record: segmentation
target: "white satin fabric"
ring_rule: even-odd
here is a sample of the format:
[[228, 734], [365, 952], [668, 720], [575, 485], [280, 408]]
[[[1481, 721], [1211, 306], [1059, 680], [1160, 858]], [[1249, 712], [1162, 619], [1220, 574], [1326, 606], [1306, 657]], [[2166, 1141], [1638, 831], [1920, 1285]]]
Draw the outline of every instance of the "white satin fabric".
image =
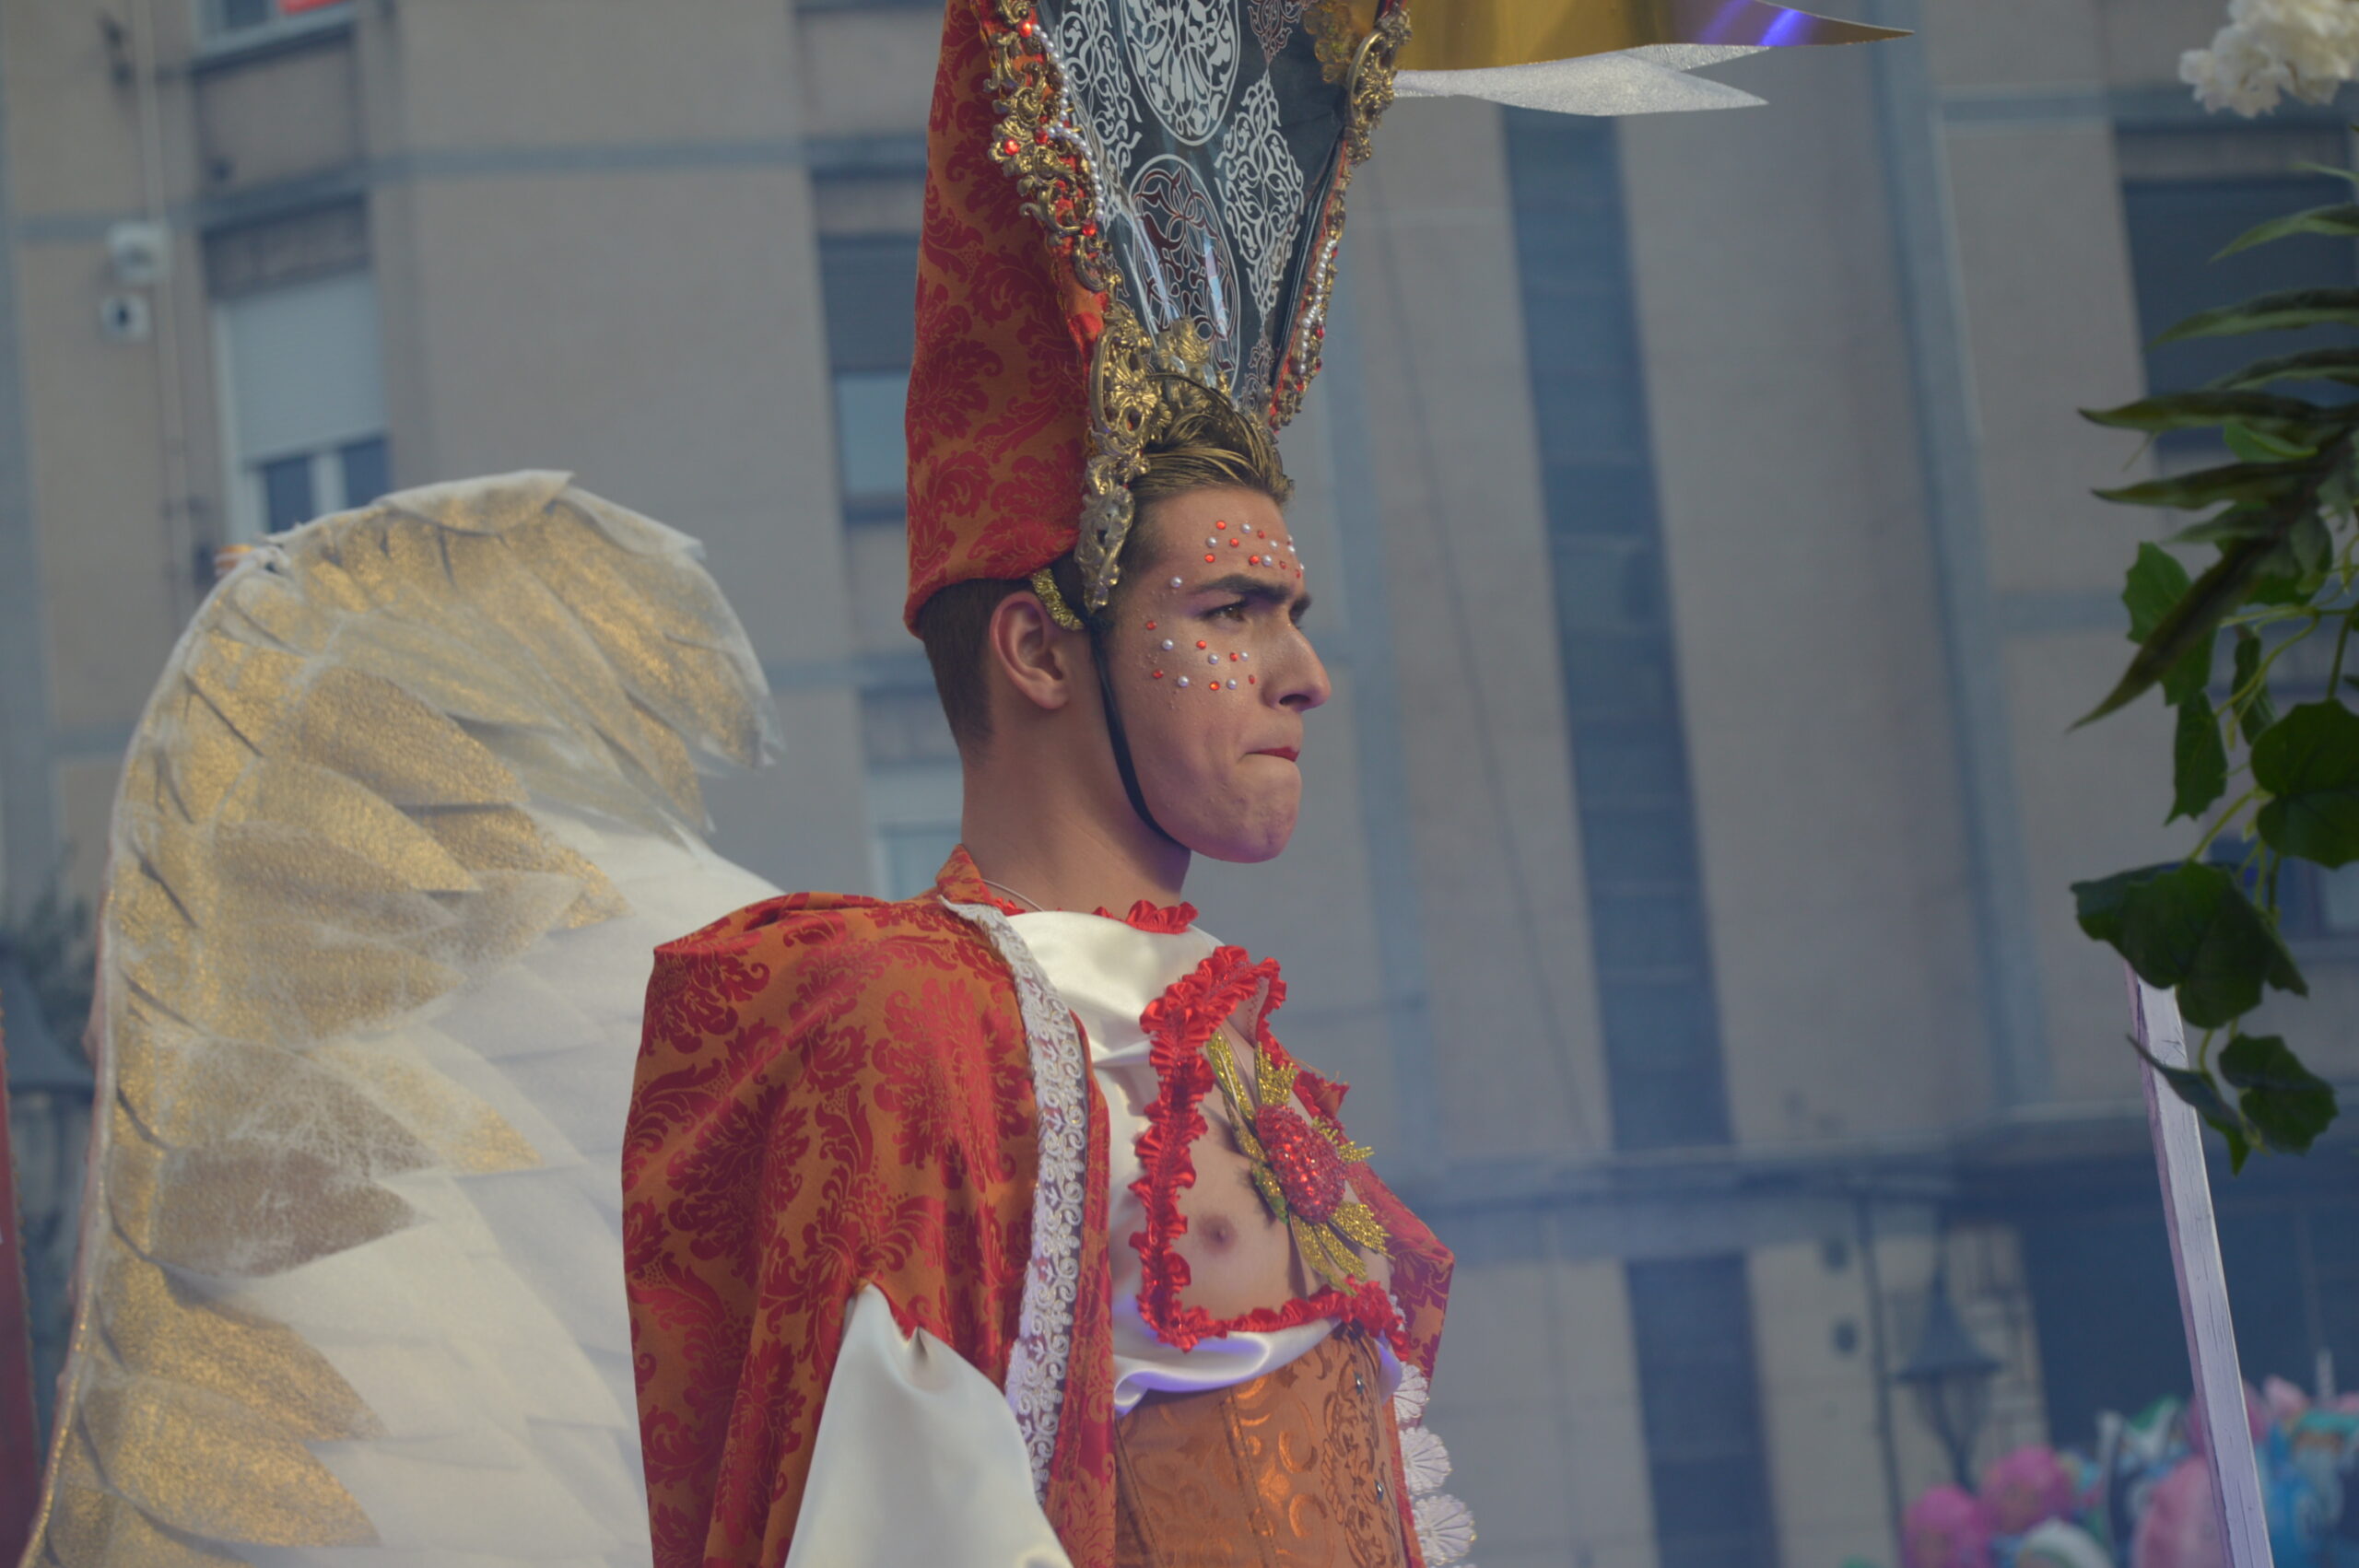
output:
[[924, 1329], [902, 1336], [884, 1294], [874, 1285], [864, 1287], [851, 1304], [816, 1439], [813, 1462], [784, 1568], [1071, 1568], [1071, 1562], [1033, 1492], [1028, 1459], [1014, 1413], [996, 1386], [957, 1352]]
[[1761, 103], [1763, 99], [1727, 84], [1685, 75], [1694, 69], [1759, 52], [1759, 46], [1664, 43], [1560, 61], [1461, 70], [1402, 70], [1396, 75], [1395, 90], [1402, 97], [1465, 97], [1539, 111], [1594, 116], [1613, 116], [1743, 107]]
[[1129, 1239], [1144, 1226], [1144, 1205], [1131, 1188], [1143, 1174], [1135, 1144], [1146, 1127], [1145, 1112], [1159, 1092], [1140, 1016], [1156, 999], [1214, 952], [1216, 941], [1198, 929], [1174, 934], [1143, 931], [1115, 919], [1058, 911], [1014, 916], [1011, 923], [1083, 1025], [1109, 1118], [1109, 1253], [1111, 1264], [1115, 1413], [1127, 1414], [1149, 1390], [1189, 1392], [1233, 1387], [1272, 1372], [1315, 1348], [1332, 1329], [1327, 1319], [1273, 1332], [1242, 1332], [1203, 1340], [1186, 1352], [1160, 1341], [1138, 1309], [1144, 1261]]

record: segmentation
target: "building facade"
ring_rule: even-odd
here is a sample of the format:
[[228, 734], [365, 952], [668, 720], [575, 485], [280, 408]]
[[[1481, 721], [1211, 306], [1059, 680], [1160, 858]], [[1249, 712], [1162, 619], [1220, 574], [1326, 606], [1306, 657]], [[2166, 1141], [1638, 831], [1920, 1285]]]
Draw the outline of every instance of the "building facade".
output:
[[[1949, 1464], [1897, 1382], [1940, 1290], [2001, 1367], [1977, 1453], [2086, 1438], [2097, 1414], [2183, 1389], [2186, 1377], [2118, 967], [2072, 924], [2068, 882], [2172, 854], [2157, 705], [2068, 734], [2127, 657], [2119, 575], [2150, 523], [2087, 496], [2145, 457], [2073, 414], [2212, 372], [2140, 345], [2186, 310], [2281, 281], [2352, 281], [2352, 248], [2325, 242], [2245, 276], [2190, 264], [2249, 222], [2300, 202], [2299, 160], [2349, 162], [2339, 117], [2207, 121], [2173, 78], [2217, 23], [2215, 0], [1861, 1], [1918, 39], [1872, 48], [1781, 52], [1718, 69], [1766, 107], [1612, 123], [1404, 99], [1358, 182], [1325, 373], [1285, 442], [1337, 698], [1313, 723], [1303, 830], [1276, 868], [1202, 867], [1190, 891], [1215, 931], [1287, 962], [1289, 1045], [1356, 1085], [1354, 1122], [1462, 1259], [1435, 1404], [1491, 1568], [1819, 1568], [1894, 1560], [1897, 1507]], [[0, 900], [21, 916], [53, 877], [95, 888], [120, 750], [220, 546], [428, 479], [544, 466], [702, 538], [776, 688], [788, 745], [779, 767], [712, 784], [718, 848], [782, 885], [911, 892], [957, 837], [958, 774], [921, 657], [901, 626], [900, 407], [938, 7], [930, 1], [8, 0], [0, 18]], [[2359, 1363], [2359, 1200], [2328, 1153], [2221, 1180], [2223, 1227], [2249, 1372], [2310, 1384]], [[2288, 918], [2314, 996], [2283, 1021], [2323, 1071], [2359, 1080], [2359, 883], [2302, 885]]]

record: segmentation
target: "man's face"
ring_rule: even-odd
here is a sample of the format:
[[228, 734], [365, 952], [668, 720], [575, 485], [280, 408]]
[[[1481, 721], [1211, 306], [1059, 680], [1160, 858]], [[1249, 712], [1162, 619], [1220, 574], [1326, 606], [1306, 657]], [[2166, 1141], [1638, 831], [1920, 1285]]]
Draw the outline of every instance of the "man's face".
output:
[[1331, 694], [1327, 673], [1298, 625], [1309, 601], [1289, 529], [1274, 502], [1248, 489], [1198, 489], [1156, 502], [1139, 519], [1140, 537], [1104, 641], [1143, 795], [1156, 821], [1182, 846], [1217, 860], [1244, 862], [1265, 861], [1284, 850], [1299, 813], [1301, 781], [1297, 761], [1304, 742], [1304, 715]]

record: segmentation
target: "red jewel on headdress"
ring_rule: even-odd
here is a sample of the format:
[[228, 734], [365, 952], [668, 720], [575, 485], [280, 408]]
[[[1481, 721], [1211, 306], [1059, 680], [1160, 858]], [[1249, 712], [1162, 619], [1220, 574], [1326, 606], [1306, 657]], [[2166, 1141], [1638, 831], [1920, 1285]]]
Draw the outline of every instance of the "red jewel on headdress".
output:
[[1345, 1163], [1333, 1144], [1288, 1105], [1264, 1105], [1253, 1117], [1253, 1131], [1263, 1146], [1270, 1165], [1295, 1214], [1313, 1223], [1323, 1223], [1332, 1217], [1346, 1194]]
[[1010, 158], [1015, 157], [1021, 149], [1019, 144], [1015, 138], [1008, 138], [1002, 143], [1002, 150], [1004, 156]]

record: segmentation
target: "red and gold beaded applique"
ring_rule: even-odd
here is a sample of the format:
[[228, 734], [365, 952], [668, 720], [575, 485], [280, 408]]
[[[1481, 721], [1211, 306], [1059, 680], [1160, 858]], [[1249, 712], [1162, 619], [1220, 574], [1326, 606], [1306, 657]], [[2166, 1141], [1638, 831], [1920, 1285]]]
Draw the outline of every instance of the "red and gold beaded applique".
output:
[[1299, 1068], [1275, 1052], [1255, 1048], [1256, 1093], [1250, 1098], [1226, 1034], [1215, 1032], [1206, 1043], [1206, 1052], [1231, 1112], [1232, 1129], [1239, 1149], [1250, 1163], [1253, 1181], [1271, 1214], [1288, 1226], [1306, 1262], [1330, 1285], [1348, 1290], [1369, 1276], [1355, 1246], [1387, 1256], [1389, 1239], [1372, 1210], [1350, 1197], [1348, 1167], [1367, 1162], [1373, 1151], [1352, 1141], [1336, 1125], [1306, 1117], [1292, 1103]]
[[[1298, 1135], [1278, 1132], [1285, 1119], [1274, 1116], [1252, 1141], [1266, 1150], [1273, 1140], [1288, 1151], [1288, 1164], [1307, 1180], [1302, 1195], [1332, 1223], [1347, 1195], [1339, 1185], [1326, 1206], [1309, 1141], [1316, 1140], [1344, 1164], [1338, 1112], [1344, 1090], [1294, 1062], [1270, 1030], [1270, 1016], [1284, 1000], [1285, 986], [1274, 960], [1253, 961], [1238, 947], [1221, 947], [1166, 990], [1142, 1015], [1158, 1089], [1135, 1145], [1142, 1174], [1130, 1187], [1143, 1205], [1144, 1226], [1128, 1239], [1143, 1261], [1138, 1302], [1142, 1317], [1161, 1341], [1186, 1352], [1203, 1340], [1243, 1331], [1271, 1332], [1325, 1318], [1386, 1336], [1405, 1362], [1429, 1354], [1423, 1330], [1413, 1336], [1396, 1310], [1393, 1298], [1406, 1284], [1410, 1305], [1423, 1289], [1419, 1279], [1447, 1280], [1426, 1268], [1448, 1255], [1362, 1164], [1356, 1178], [1396, 1266], [1391, 1290], [1361, 1270], [1339, 1281], [1322, 1267], [1313, 1293], [1223, 1319], [1180, 1299], [1191, 1280], [1189, 1266], [1173, 1243], [1189, 1229], [1178, 1198], [1196, 1181], [1191, 1147], [1209, 1129], [1202, 1102], [1221, 1086], [1210, 1044], [1216, 1036], [1239, 1035], [1251, 1040], [1255, 1060], [1284, 1072], [1287, 1093], [1262, 1102], [1301, 1121]], [[1303, 1248], [1305, 1258], [1333, 1258], [1315, 1241]], [[1402, 1279], [1400, 1267], [1405, 1252], [1410, 1278]]]

